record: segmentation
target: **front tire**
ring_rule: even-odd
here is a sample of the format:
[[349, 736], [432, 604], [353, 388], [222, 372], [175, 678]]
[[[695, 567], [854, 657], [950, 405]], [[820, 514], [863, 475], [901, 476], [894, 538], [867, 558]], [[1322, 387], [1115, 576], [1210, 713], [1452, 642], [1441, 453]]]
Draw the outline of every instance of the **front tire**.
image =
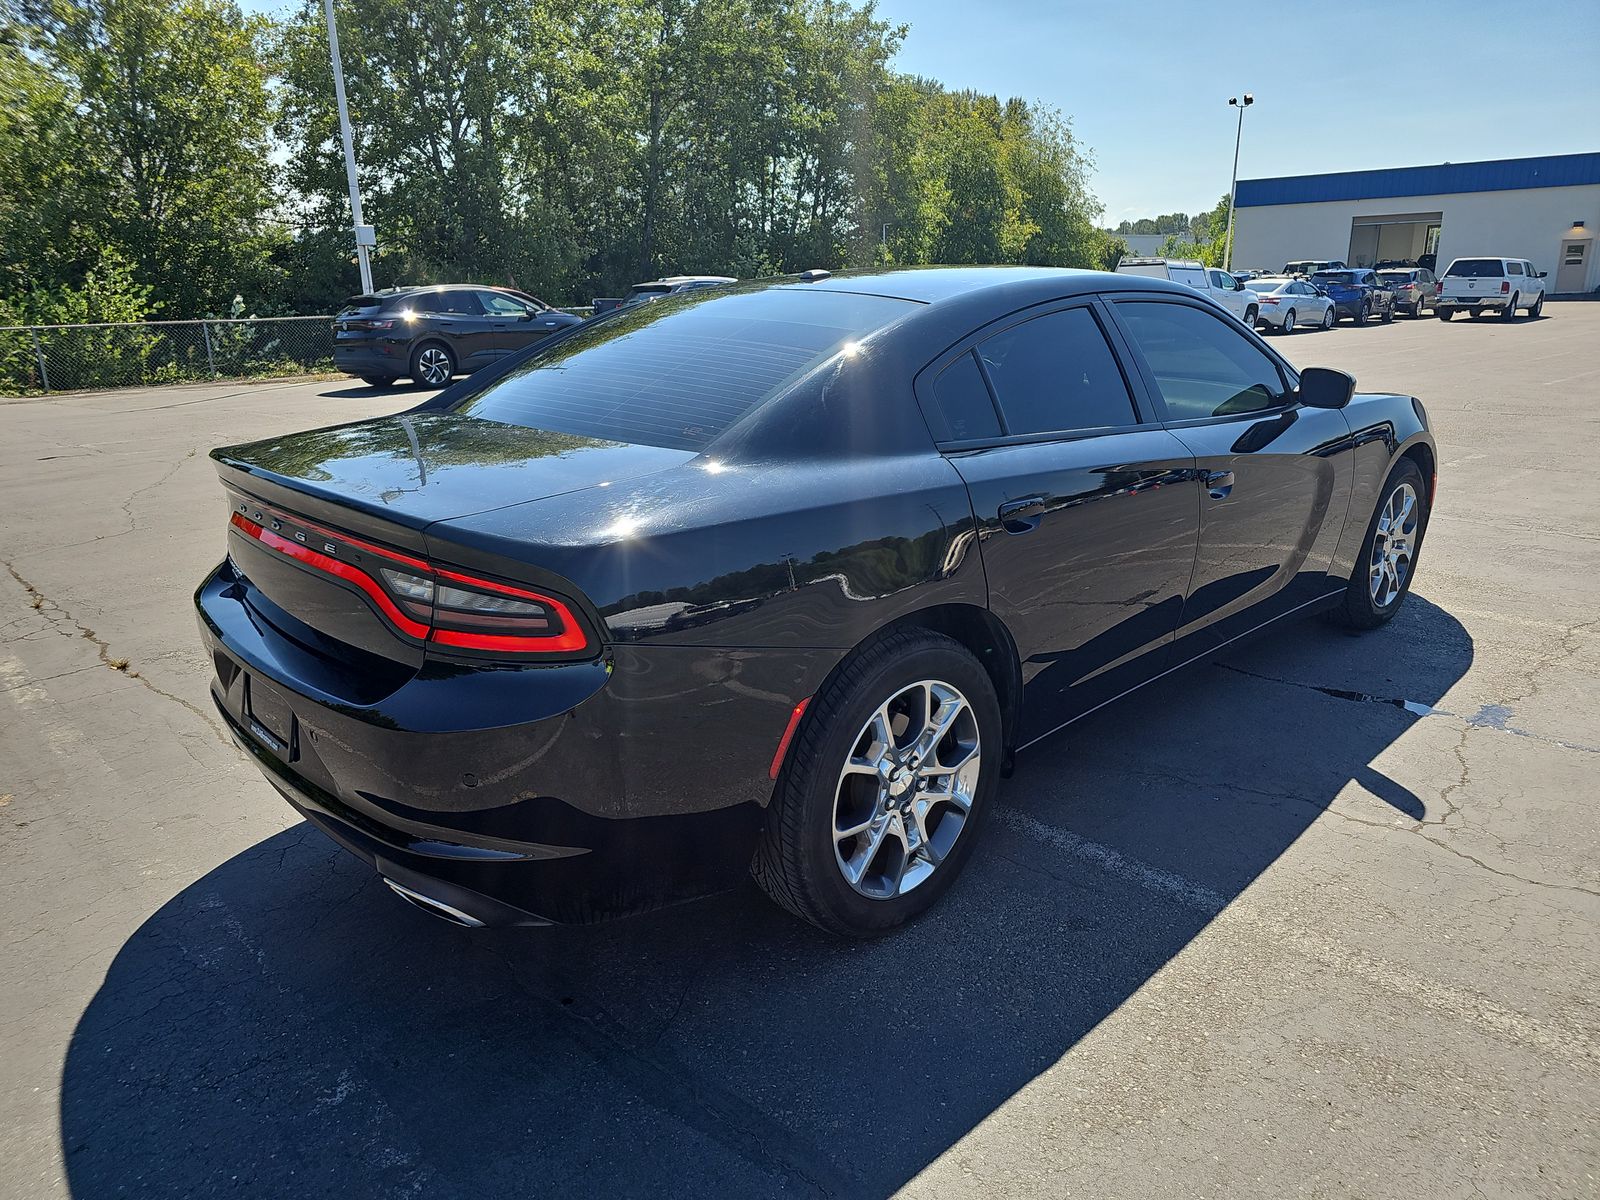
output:
[[1339, 605], [1327, 614], [1332, 622], [1353, 630], [1371, 630], [1391, 620], [1409, 592], [1419, 548], [1428, 522], [1427, 489], [1421, 470], [1411, 458], [1402, 458], [1392, 469], [1382, 489], [1358, 559]]
[[1245, 323], [1247, 327], [1253, 330], [1256, 326], [1259, 316], [1259, 311], [1254, 305], [1247, 308], [1245, 315]]
[[447, 345], [436, 341], [421, 343], [412, 353], [410, 375], [417, 384], [425, 387], [442, 388], [448, 384], [456, 369], [455, 357]]
[[872, 937], [899, 927], [928, 909], [955, 880], [970, 853], [997, 784], [1003, 750], [1000, 711], [992, 681], [978, 660], [959, 642], [927, 630], [912, 627], [891, 633], [850, 657], [817, 695], [800, 723], [773, 799], [751, 871], [759, 885], [781, 906], [829, 932], [852, 937]]

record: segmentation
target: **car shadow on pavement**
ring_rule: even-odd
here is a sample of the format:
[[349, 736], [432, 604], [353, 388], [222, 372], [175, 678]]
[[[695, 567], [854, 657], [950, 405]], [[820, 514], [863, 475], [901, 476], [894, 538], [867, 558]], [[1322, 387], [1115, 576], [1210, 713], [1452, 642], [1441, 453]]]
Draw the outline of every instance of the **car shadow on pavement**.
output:
[[409, 396], [421, 399], [435, 394], [438, 389], [422, 389], [407, 379], [402, 379], [393, 384], [379, 387], [355, 380], [331, 387], [317, 394], [326, 399], [365, 399], [394, 396]]
[[1391, 626], [1357, 638], [1308, 621], [1109, 708], [1019, 762], [964, 877], [927, 919], [879, 943], [837, 942], [782, 914], [750, 889], [609, 926], [475, 933], [445, 925], [398, 902], [368, 869], [302, 823], [215, 868], [154, 913], [120, 951], [78, 1024], [63, 1067], [62, 1148], [74, 1196], [236, 1194], [276, 1196], [727, 1195], [887, 1195], [945, 1152], [1122, 1005], [1291, 845], [1354, 778], [1369, 792], [1340, 802], [1420, 819], [1428, 806], [1371, 764], [1468, 670], [1472, 640], [1449, 614], [1415, 595]]

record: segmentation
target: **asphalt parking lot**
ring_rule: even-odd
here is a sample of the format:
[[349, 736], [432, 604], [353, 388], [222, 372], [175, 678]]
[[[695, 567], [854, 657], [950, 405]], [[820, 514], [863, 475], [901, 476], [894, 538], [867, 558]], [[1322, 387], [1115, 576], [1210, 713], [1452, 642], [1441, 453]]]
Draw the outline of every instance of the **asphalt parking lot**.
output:
[[842, 945], [785, 916], [751, 889], [608, 927], [473, 934], [399, 903], [368, 870], [301, 823], [218, 729], [188, 597], [222, 550], [225, 510], [205, 451], [213, 445], [405, 408], [417, 394], [335, 382], [242, 383], [0, 402], [0, 1194], [6, 1197], [664, 1195], [1591, 1197], [1600, 1193], [1600, 604], [1600, 304], [1550, 303], [1540, 321], [1413, 321], [1274, 339], [1295, 362], [1351, 369], [1366, 387], [1415, 392], [1428, 404], [1441, 450], [1440, 496], [1412, 597], [1392, 626], [1358, 638], [1309, 621], [1158, 686], [1138, 706], [1108, 709], [1024, 758], [966, 875], [929, 918], [885, 942]]

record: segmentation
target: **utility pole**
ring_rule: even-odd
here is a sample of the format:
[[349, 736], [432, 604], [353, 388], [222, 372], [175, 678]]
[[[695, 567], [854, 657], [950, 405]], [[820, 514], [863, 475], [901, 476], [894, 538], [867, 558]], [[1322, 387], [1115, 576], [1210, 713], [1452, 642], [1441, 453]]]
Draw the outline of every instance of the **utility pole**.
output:
[[362, 291], [369, 293], [373, 290], [369, 253], [376, 242], [374, 229], [364, 223], [351, 125], [348, 112], [341, 58], [339, 48], [333, 0], [324, 0], [334, 84], [352, 212], [353, 228]]
[[1239, 152], [1242, 138], [1242, 122], [1245, 108], [1253, 104], [1253, 94], [1243, 93], [1242, 100], [1238, 97], [1230, 97], [1228, 103], [1238, 108], [1238, 122], [1236, 132], [1236, 141], [1229, 200], [1228, 222], [1225, 243], [1224, 270], [1231, 270], [1231, 252], [1236, 195]]

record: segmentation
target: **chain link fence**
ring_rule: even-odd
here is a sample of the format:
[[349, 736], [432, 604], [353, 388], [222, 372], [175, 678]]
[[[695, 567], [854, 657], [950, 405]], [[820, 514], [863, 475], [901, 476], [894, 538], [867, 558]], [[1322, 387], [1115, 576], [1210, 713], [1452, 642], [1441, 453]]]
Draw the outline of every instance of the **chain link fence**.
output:
[[15, 394], [131, 386], [328, 371], [333, 369], [332, 316], [311, 316], [44, 326], [0, 326], [0, 393]]

